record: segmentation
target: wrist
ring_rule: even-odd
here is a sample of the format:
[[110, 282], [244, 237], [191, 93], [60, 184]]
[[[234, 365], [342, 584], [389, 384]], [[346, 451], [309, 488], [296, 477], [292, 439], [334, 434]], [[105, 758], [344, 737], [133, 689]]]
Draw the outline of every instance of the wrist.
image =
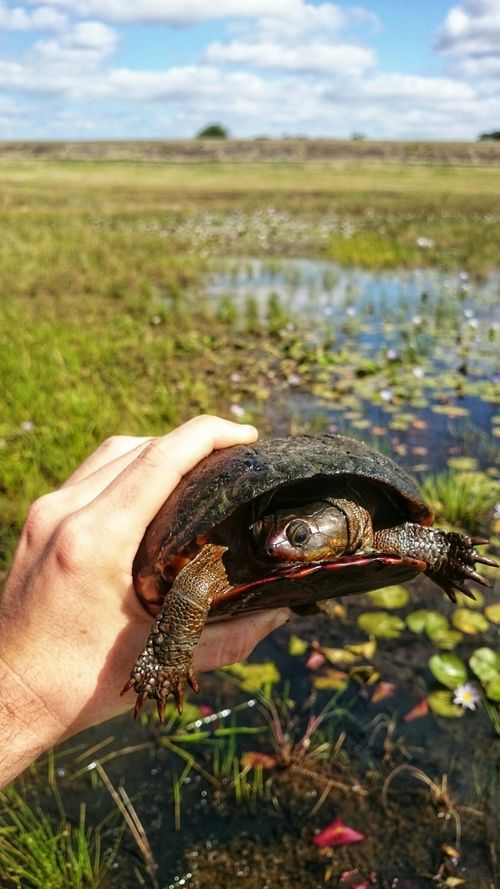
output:
[[0, 659], [0, 788], [12, 780], [40, 755], [58, 741], [64, 733], [64, 728], [55, 714], [51, 713], [47, 706], [31, 685], [24, 672], [18, 672], [3, 659]]

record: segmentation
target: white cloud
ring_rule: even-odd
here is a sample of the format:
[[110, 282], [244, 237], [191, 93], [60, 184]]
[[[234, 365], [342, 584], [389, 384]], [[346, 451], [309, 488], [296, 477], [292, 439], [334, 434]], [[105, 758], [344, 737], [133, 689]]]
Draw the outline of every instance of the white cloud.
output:
[[[39, 78], [55, 80], [53, 90], [57, 91], [59, 86], [64, 88], [64, 82], [57, 82], [66, 72], [77, 80], [100, 67], [101, 63], [113, 52], [116, 47], [118, 37], [115, 31], [101, 22], [79, 22], [59, 37], [35, 43], [31, 52], [25, 60], [23, 66], [29, 75], [30, 68], [35, 77], [35, 82]], [[82, 82], [80, 92], [85, 93], [85, 86]]]
[[357, 76], [375, 65], [376, 59], [375, 54], [371, 50], [356, 46], [315, 41], [299, 46], [284, 46], [274, 42], [233, 41], [228, 43], [214, 43], [208, 47], [205, 57], [209, 62], [220, 63], [230, 63], [266, 69], [311, 73], [341, 74], [345, 76]]
[[500, 0], [464, 0], [462, 4], [452, 7], [438, 32], [434, 47], [439, 51], [448, 54], [452, 61], [452, 71], [467, 77], [485, 77], [500, 74]]
[[22, 7], [8, 8], [4, 3], [0, 3], [0, 28], [4, 28], [8, 31], [62, 31], [67, 25], [67, 16], [61, 13], [47, 5], [40, 6], [31, 12]]
[[[251, 18], [269, 13], [269, 0], [218, 0], [214, 3], [203, 0], [153, 0], [97, 0], [46, 0], [50, 5], [64, 8], [83, 16], [94, 15], [102, 19], [118, 22], [166, 23], [176, 26], [186, 26], [205, 21], [226, 18]], [[302, 0], [272, 0], [274, 13], [286, 17], [289, 13], [293, 14], [295, 8], [302, 6]]]

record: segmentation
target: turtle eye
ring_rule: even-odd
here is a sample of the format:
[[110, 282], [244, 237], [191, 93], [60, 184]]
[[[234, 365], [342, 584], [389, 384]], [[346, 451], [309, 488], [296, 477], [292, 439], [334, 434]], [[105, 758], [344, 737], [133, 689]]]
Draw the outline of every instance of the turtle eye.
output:
[[311, 535], [311, 531], [308, 524], [304, 521], [300, 520], [292, 520], [286, 528], [286, 535], [289, 543], [296, 547], [304, 545], [309, 539]]

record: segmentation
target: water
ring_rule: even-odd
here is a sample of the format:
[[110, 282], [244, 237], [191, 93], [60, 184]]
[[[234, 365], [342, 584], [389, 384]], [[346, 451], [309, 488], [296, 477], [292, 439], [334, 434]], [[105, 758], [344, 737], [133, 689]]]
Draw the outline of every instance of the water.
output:
[[[418, 471], [446, 469], [450, 457], [473, 450], [482, 469], [492, 464], [492, 446], [499, 434], [500, 368], [500, 274], [479, 282], [471, 280], [466, 273], [445, 273], [432, 269], [375, 272], [344, 268], [332, 262], [300, 259], [273, 260], [233, 259], [217, 262], [207, 282], [208, 300], [220, 305], [229, 298], [238, 309], [241, 324], [249, 300], [255, 301], [262, 320], [269, 311], [269, 301], [278, 298], [289, 330], [303, 336], [309, 348], [322, 347], [327, 353], [327, 371], [322, 372], [322, 384], [311, 385], [310, 367], [291, 374], [289, 390], [279, 406], [272, 400], [271, 416], [280, 416], [283, 429], [317, 423], [321, 417], [325, 428], [365, 437], [378, 437], [409, 467]], [[430, 462], [424, 450], [433, 455]]]

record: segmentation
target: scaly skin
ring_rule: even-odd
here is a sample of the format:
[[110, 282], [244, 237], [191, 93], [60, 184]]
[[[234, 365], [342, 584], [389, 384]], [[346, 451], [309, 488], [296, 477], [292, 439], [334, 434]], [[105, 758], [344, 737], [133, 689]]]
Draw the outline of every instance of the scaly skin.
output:
[[442, 530], [425, 527], [412, 523], [405, 523], [398, 526], [373, 532], [373, 547], [376, 551], [397, 553], [401, 555], [410, 555], [414, 558], [424, 561], [428, 566], [425, 573], [446, 592], [452, 601], [456, 601], [455, 590], [459, 590], [471, 598], [475, 597], [465, 585], [466, 580], [470, 579], [488, 587], [490, 583], [475, 570], [475, 563], [479, 562], [491, 566], [497, 566], [494, 561], [483, 556], [475, 550], [475, 546], [488, 543], [486, 539], [479, 537], [471, 537], [454, 532], [446, 532]]
[[132, 686], [138, 695], [135, 708], [135, 717], [139, 713], [146, 698], [156, 699], [159, 717], [163, 722], [167, 697], [173, 693], [178, 711], [182, 712], [184, 691], [186, 680], [196, 693], [200, 689], [192, 668], [193, 654], [207, 619], [210, 606], [214, 598], [222, 595], [230, 586], [222, 561], [226, 547], [206, 544], [197, 555], [178, 575], [153, 625], [145, 647], [139, 656], [121, 693], [125, 694]]

